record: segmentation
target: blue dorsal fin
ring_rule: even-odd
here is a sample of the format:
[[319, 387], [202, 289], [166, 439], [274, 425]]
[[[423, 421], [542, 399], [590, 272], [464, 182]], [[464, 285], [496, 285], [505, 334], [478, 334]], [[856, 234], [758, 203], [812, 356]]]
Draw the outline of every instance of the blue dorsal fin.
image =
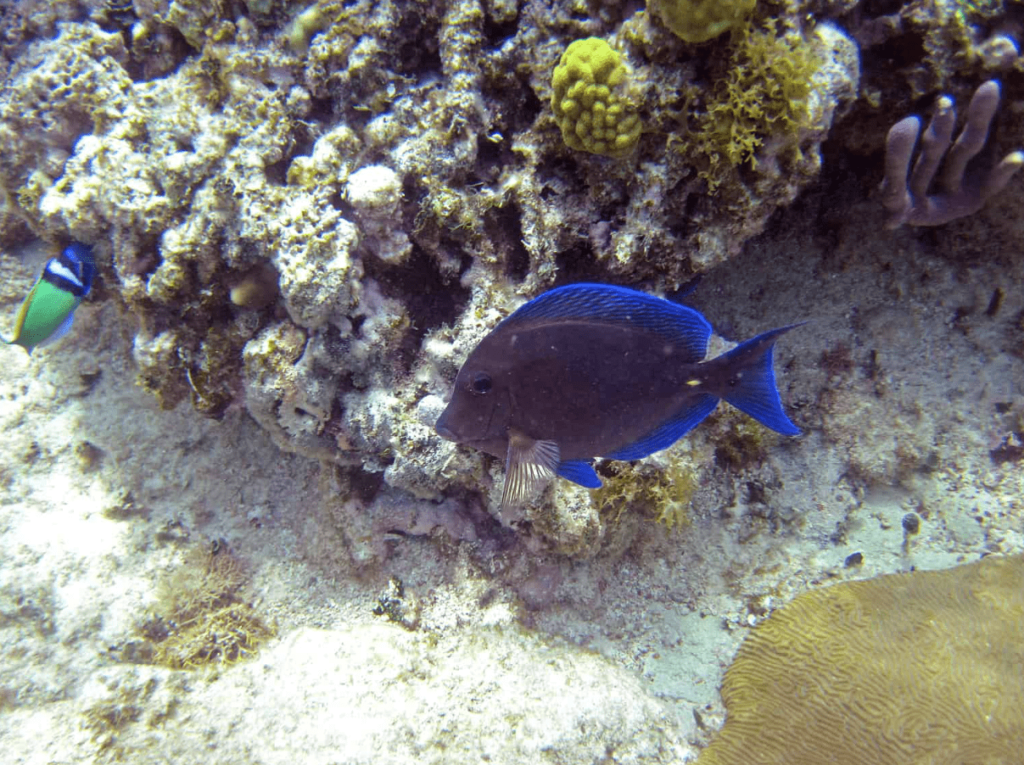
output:
[[715, 395], [709, 393], [702, 396], [694, 401], [684, 410], [667, 422], [638, 440], [614, 452], [603, 456], [610, 459], [626, 461], [640, 459], [670, 446], [703, 421], [715, 408], [719, 400]]
[[498, 328], [542, 320], [576, 319], [651, 331], [663, 336], [680, 348], [682, 361], [697, 362], [704, 359], [712, 328], [705, 318], [694, 309], [631, 289], [610, 285], [582, 283], [555, 288], [526, 303], [502, 322]]
[[790, 436], [799, 435], [800, 431], [785, 414], [777, 388], [773, 367], [773, 356], [774, 344], [779, 336], [800, 324], [795, 324], [766, 332], [741, 344], [719, 358], [726, 364], [735, 364], [743, 373], [735, 378], [736, 384], [723, 396], [727, 402], [767, 427], [781, 434]]
[[590, 462], [581, 460], [562, 461], [555, 470], [556, 474], [561, 477], [589, 489], [594, 489], [602, 487], [602, 483]]

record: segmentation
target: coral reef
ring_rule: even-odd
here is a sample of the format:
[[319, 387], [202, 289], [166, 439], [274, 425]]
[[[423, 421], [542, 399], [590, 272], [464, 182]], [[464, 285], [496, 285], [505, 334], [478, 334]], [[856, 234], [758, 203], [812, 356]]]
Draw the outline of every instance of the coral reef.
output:
[[640, 512], [671, 530], [686, 526], [689, 522], [689, 506], [699, 483], [700, 466], [693, 464], [693, 455], [677, 453], [682, 449], [673, 448], [664, 454], [638, 464], [612, 465], [615, 474], [606, 480], [604, 486], [594, 492], [594, 501], [602, 515], [608, 517], [613, 522], [618, 522], [624, 512]]
[[1019, 39], [1020, 30], [1017, 22], [1012, 20], [1011, 4], [1001, 0], [943, 0], [929, 3], [908, 3], [893, 7], [881, 6], [865, 8], [851, 19], [852, 32], [869, 60], [878, 64], [870, 67], [868, 93], [879, 94], [891, 88], [909, 89], [910, 100], [916, 100], [936, 91], [946, 91], [960, 78], [977, 79], [1011, 71], [1018, 65]]
[[[720, 178], [737, 165], [747, 161], [756, 169], [758, 152], [767, 140], [779, 145], [770, 150], [771, 154], [793, 164], [800, 162], [798, 136], [810, 123], [809, 99], [813, 85], [813, 77], [820, 65], [815, 48], [807, 45], [798, 33], [778, 34], [774, 20], [769, 20], [764, 30], [747, 29], [740, 33], [726, 74], [709, 97], [706, 111], [702, 114], [694, 140], [700, 152], [708, 157], [709, 167], [702, 172], [714, 189]], [[787, 149], [795, 154], [792, 158], [786, 157]]]
[[[82, 240], [95, 246], [100, 274], [95, 300], [116, 300], [129, 317], [139, 381], [167, 409], [186, 401], [212, 418], [245, 408], [284, 449], [375, 474], [380, 492], [431, 501], [490, 502], [491, 463], [441, 442], [430, 428], [462, 357], [486, 331], [526, 299], [557, 283], [590, 279], [670, 292], [734, 257], [819, 175], [826, 138], [840, 150], [880, 153], [893, 118], [937, 86], [959, 99], [970, 77], [1017, 68], [1012, 21], [1001, 4], [939, 4], [931, 17], [916, 3], [895, 9], [852, 3], [671, 3], [691, 32], [666, 29], [668, 2], [637, 14], [603, 4], [456, 2], [165, 2], [20, 4], [0, 16], [2, 54], [10, 65], [0, 99], [0, 228], [7, 242]], [[586, 494], [547, 499], [555, 505], [509, 523], [553, 539], [553, 549], [587, 551], [603, 537], [600, 515]], [[598, 145], [564, 105], [586, 69], [558, 63], [583, 48], [600, 63], [590, 75], [624, 108], [612, 148]], [[989, 142], [1021, 141], [1012, 125]], [[1007, 99], [1016, 97], [1017, 84], [1007, 78]]]
[[[803, 743], [833, 742], [863, 719], [873, 750], [850, 755], [857, 763], [913, 760], [897, 736], [918, 734], [923, 758], [942, 733], [973, 735], [956, 694], [981, 695], [1003, 737], [1020, 740], [1020, 562], [996, 559], [1024, 550], [1024, 340], [1019, 174], [980, 211], [943, 229], [883, 230], [876, 198], [888, 131], [899, 118], [929, 108], [940, 93], [964, 105], [981, 82], [999, 77], [1002, 101], [977, 165], [1024, 146], [1020, 2], [793, 0], [757, 4], [707, 43], [687, 43], [641, 4], [569, 0], [22, 0], [0, 4], [0, 300], [8, 327], [48, 250], [72, 240], [93, 246], [99, 274], [69, 337], [28, 357], [14, 348], [0, 367], [0, 727], [5, 762], [371, 762], [378, 763], [691, 762], [730, 718], [707, 759], [725, 761], [743, 730], [745, 682], [759, 717], [736, 759], [801, 761]], [[502, 461], [441, 440], [433, 429], [464, 357], [503, 318], [544, 289], [581, 281], [617, 283], [693, 304], [715, 322], [717, 347], [773, 326], [808, 320], [775, 357], [782, 398], [805, 434], [783, 441], [723, 410], [667, 453], [631, 463], [596, 462], [602, 493], [559, 482], [526, 507], [500, 510]], [[617, 158], [567, 147], [557, 122], [552, 75], [568, 45], [603, 39], [630, 73], [617, 87], [643, 121], [642, 136]], [[856, 669], [857, 698], [837, 703], [852, 681], [843, 651], [872, 652]], [[916, 569], [914, 574], [822, 589], [835, 581]], [[745, 647], [721, 699], [722, 671], [745, 637]], [[934, 665], [963, 670], [950, 690]], [[986, 558], [961, 572], [920, 573]], [[942, 720], [923, 732], [912, 724], [937, 713]], [[770, 695], [756, 683], [776, 671]]]
[[1024, 651], [1019, 634], [1024, 616], [1024, 557], [992, 557], [948, 570], [891, 575], [814, 590], [783, 606], [750, 634], [725, 676], [721, 693], [727, 709], [726, 726], [696, 761], [702, 765], [756, 762], [816, 763], [824, 759], [845, 765], [863, 762], [901, 763], [911, 751], [915, 760], [941, 759], [1013, 762], [1018, 755], [1014, 742], [1024, 738], [1024, 691], [1019, 674]]

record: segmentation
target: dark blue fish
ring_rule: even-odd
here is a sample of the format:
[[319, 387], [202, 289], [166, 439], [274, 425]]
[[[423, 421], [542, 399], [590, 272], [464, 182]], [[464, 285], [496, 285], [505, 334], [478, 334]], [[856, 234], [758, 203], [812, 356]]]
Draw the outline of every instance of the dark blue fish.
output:
[[471, 353], [457, 376], [451, 401], [435, 425], [440, 436], [506, 459], [506, 476], [501, 505], [520, 504], [542, 482], [555, 474], [590, 489], [602, 485], [590, 462], [594, 457], [634, 461], [670, 446], [707, 417], [722, 399], [784, 436], [800, 433], [783, 411], [773, 372], [773, 346], [779, 337], [797, 324], [766, 332], [713, 359], [704, 362], [712, 327], [698, 311], [627, 288], [595, 284], [577, 284], [553, 289], [523, 305], [488, 334]]

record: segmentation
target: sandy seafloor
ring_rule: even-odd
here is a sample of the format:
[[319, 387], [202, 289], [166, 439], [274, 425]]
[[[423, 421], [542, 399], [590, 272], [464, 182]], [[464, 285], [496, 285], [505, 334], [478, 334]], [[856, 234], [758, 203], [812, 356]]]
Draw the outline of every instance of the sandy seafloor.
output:
[[[1013, 458], [1022, 406], [1022, 233], [1002, 200], [974, 218], [933, 230], [882, 231], [878, 203], [846, 188], [827, 155], [823, 179], [728, 264], [709, 274], [688, 298], [730, 340], [807, 319], [779, 343], [776, 361], [784, 403], [806, 434], [775, 443], [756, 470], [769, 489], [752, 493], [750, 474], [715, 473], [697, 497], [689, 526], [671, 533], [649, 521], [623, 519], [595, 558], [578, 562], [545, 555], [509, 534], [456, 542], [434, 523], [361, 541], [378, 552], [370, 563], [359, 564], [326, 468], [278, 450], [240, 408], [216, 423], [198, 416], [186, 405], [166, 413], [136, 384], [129, 348], [132, 329], [110, 302], [80, 308], [73, 335], [28, 357], [19, 347], [0, 348], [0, 749], [3, 763], [596, 763], [683, 762], [704, 746], [725, 717], [718, 691], [723, 672], [749, 627], [802, 590], [899, 570], [944, 568], [991, 553], [1024, 551], [1021, 466]], [[158, 584], [192, 547], [224, 540], [252, 572], [251, 601], [278, 632], [252, 660], [192, 672], [120, 660], [158, 596]], [[398, 577], [420, 611], [415, 630], [373, 614], [390, 577]], [[4, 258], [3, 324], [8, 327], [33, 273]], [[901, 519], [911, 511], [920, 517], [920, 532], [906, 536]], [[86, 440], [101, 451], [95, 464], [81, 458]], [[136, 510], [116, 514], [129, 494]], [[856, 552], [862, 564], [843, 565]]]

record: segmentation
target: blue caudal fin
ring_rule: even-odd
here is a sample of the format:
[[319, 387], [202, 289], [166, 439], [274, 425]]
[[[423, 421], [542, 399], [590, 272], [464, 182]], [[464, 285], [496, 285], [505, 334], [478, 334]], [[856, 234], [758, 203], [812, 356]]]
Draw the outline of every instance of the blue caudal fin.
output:
[[801, 324], [795, 324], [766, 332], [745, 342], [714, 360], [732, 370], [727, 388], [718, 392], [728, 403], [752, 417], [767, 427], [784, 435], [799, 435], [801, 431], [790, 420], [784, 412], [777, 388], [773, 367], [773, 353], [774, 345], [779, 336]]
[[603, 485], [590, 462], [579, 460], [574, 460], [570, 461], [564, 461], [559, 464], [555, 471], [558, 476], [582, 486], [586, 488], [593, 489], [599, 488]]

